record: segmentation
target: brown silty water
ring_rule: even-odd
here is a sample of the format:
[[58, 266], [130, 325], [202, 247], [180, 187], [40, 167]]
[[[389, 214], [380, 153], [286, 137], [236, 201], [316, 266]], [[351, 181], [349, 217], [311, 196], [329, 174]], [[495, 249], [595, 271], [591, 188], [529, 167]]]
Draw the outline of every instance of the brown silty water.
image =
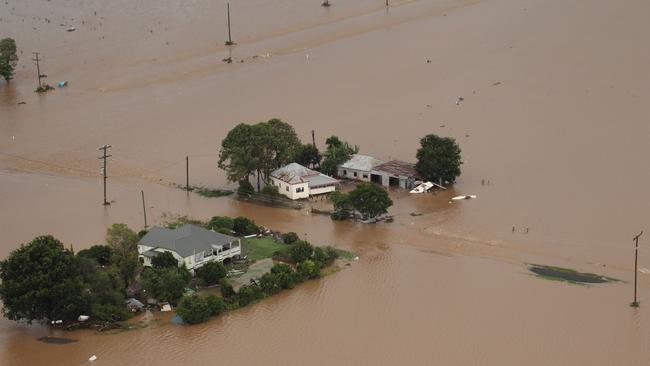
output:
[[[0, 3], [0, 37], [15, 37], [22, 54], [15, 81], [0, 85], [0, 207], [1, 257], [40, 233], [50, 233], [79, 249], [101, 242], [106, 228], [115, 221], [142, 227], [140, 189], [146, 192], [149, 220], [159, 224], [165, 212], [203, 218], [218, 214], [245, 215], [268, 227], [295, 232], [320, 245], [335, 244], [358, 252], [361, 259], [341, 272], [195, 327], [177, 326], [158, 314], [148, 327], [109, 336], [82, 331], [69, 333], [0, 320], [0, 365], [80, 365], [96, 354], [96, 365], [253, 364], [451, 364], [510, 365], [529, 364], [650, 365], [647, 293], [650, 288], [647, 274], [639, 273], [641, 308], [631, 310], [632, 237], [648, 223], [648, 96], [650, 52], [647, 47], [649, 3], [640, 1], [460, 1], [393, 1], [387, 10], [381, 0], [334, 1], [329, 9], [310, 1], [232, 1], [234, 48], [225, 48], [225, 2], [23, 1]], [[463, 150], [463, 173], [453, 191], [421, 196], [392, 190], [394, 223], [374, 225], [332, 222], [326, 215], [247, 204], [229, 198], [207, 199], [167, 186], [184, 181], [186, 155], [190, 155], [191, 184], [223, 188], [229, 184], [215, 166], [220, 141], [235, 123], [264, 121], [275, 116], [293, 124], [305, 142], [313, 128], [320, 143], [332, 133], [361, 147], [363, 154], [413, 161], [419, 138], [430, 132], [457, 138]], [[525, 262], [559, 265], [619, 278], [625, 282], [587, 287], [543, 280], [526, 273]], [[29, 60], [31, 51], [40, 51], [49, 84], [68, 79], [70, 86], [41, 97], [33, 93], [35, 69]], [[102, 207], [97, 146], [113, 144], [109, 173], [109, 207]], [[78, 343], [48, 344], [36, 340], [43, 336], [78, 339]], [[478, 194], [478, 199], [448, 204], [454, 194]], [[641, 240], [640, 267], [648, 268], [646, 244]]]

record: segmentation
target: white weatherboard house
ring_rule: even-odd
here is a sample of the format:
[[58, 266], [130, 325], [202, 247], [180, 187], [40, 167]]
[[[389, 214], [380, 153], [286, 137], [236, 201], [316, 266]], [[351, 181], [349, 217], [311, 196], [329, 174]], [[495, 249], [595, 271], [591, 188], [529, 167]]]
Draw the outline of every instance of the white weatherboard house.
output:
[[353, 154], [351, 159], [337, 167], [337, 176], [340, 178], [344, 178], [368, 182], [371, 182], [371, 172], [374, 167], [383, 163], [383, 162], [371, 156], [358, 154]]
[[278, 192], [283, 195], [293, 200], [307, 198], [311, 196], [323, 194], [332, 192], [336, 190], [336, 185], [340, 182], [333, 178], [295, 163], [291, 163], [272, 172], [270, 176], [272, 185], [278, 187]]
[[154, 227], [142, 238], [138, 244], [139, 257], [144, 266], [151, 266], [151, 259], [161, 253], [170, 251], [180, 264], [184, 263], [189, 270], [194, 270], [211, 261], [223, 262], [241, 254], [241, 242], [238, 238], [211, 231], [195, 225], [187, 224], [175, 229], [170, 229], [158, 227]]

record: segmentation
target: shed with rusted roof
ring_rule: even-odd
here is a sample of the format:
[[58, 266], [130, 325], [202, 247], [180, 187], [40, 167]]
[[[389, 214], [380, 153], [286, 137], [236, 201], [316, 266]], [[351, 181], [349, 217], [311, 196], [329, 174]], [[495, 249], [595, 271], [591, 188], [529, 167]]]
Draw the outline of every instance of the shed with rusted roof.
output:
[[397, 160], [393, 160], [374, 167], [371, 172], [371, 181], [387, 187], [392, 186], [407, 189], [411, 189], [419, 178], [414, 164]]

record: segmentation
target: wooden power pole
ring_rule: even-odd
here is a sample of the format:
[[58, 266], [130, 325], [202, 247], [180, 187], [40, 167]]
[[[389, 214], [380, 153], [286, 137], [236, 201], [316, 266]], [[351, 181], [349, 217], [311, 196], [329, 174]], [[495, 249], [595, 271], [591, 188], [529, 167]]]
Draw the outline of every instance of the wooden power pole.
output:
[[227, 4], [227, 15], [228, 35], [228, 41], [225, 42], [226, 45], [230, 46], [236, 44], [232, 41], [231, 32], [231, 25], [230, 10], [229, 1]]
[[112, 145], [105, 145], [103, 146], [98, 148], [98, 150], [102, 150], [104, 154], [97, 159], [103, 160], [103, 164], [101, 168], [101, 172], [103, 176], [103, 188], [104, 200], [103, 205], [109, 205], [111, 204], [107, 201], [106, 194], [107, 172], [107, 158], [111, 157], [113, 155], [107, 155], [107, 150], [112, 147], [110, 146]]
[[144, 191], [142, 190], [141, 189], [142, 203], [143, 207], [144, 225], [145, 230], [148, 226], [147, 222], [146, 209], [145, 199], [144, 195]]
[[186, 191], [190, 192], [189, 179], [189, 156], [186, 156]]
[[42, 83], [41, 81], [44, 76], [45, 78], [45, 75], [41, 74], [40, 67], [40, 63], [41, 59], [39, 57], [40, 53], [38, 52], [32, 52], [34, 55], [34, 59], [31, 59], [36, 62], [37, 70], [38, 81], [38, 85], [39, 89], [42, 88]]
[[643, 234], [643, 230], [640, 233], [633, 238], [635, 245], [634, 252], [635, 250], [635, 255], [634, 276], [634, 299], [630, 306], [635, 307], [639, 307], [639, 303], [637, 299], [637, 292], [638, 260], [638, 255], [639, 243], [638, 245], [639, 237]]

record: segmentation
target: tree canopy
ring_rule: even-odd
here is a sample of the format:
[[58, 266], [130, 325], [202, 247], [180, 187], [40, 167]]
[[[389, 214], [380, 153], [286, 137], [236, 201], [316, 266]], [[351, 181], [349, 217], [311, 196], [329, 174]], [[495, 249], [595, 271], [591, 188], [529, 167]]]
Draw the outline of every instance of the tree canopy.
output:
[[110, 260], [112, 255], [112, 251], [110, 246], [105, 245], [94, 245], [89, 248], [82, 250], [77, 253], [77, 256], [91, 259], [95, 260], [98, 264], [102, 266], [106, 266], [110, 264]]
[[215, 261], [211, 261], [196, 270], [196, 276], [201, 279], [202, 279], [206, 286], [213, 285], [219, 283], [222, 279], [226, 277], [227, 273], [227, 269], [222, 263]]
[[179, 262], [170, 251], [165, 251], [152, 258], [151, 263], [154, 268], [177, 267], [179, 266]]
[[390, 199], [386, 190], [379, 186], [371, 183], [360, 183], [354, 190], [349, 193], [349, 199], [354, 209], [360, 213], [365, 217], [374, 218], [382, 214], [386, 213], [388, 208], [393, 204], [392, 200]]
[[272, 119], [266, 122], [262, 122], [252, 125], [242, 123], [234, 127], [222, 141], [219, 156], [218, 167], [226, 171], [228, 179], [233, 182], [247, 181], [252, 175], [257, 175], [258, 181], [258, 191], [260, 187], [260, 180], [268, 184], [270, 172], [292, 161], [302, 145], [293, 127], [287, 123], [277, 119]]
[[31, 322], [35, 320], [65, 320], [74, 319], [81, 314], [88, 313], [90, 300], [84, 289], [82, 277], [76, 258], [71, 250], [65, 249], [60, 241], [51, 236], [38, 236], [30, 242], [13, 251], [8, 258], [0, 262], [0, 297], [4, 305], [2, 311], [4, 316], [11, 320]]
[[352, 146], [346, 142], [341, 140], [336, 136], [331, 136], [326, 140], [327, 148], [324, 154], [324, 158], [321, 166], [321, 170], [324, 174], [331, 175], [336, 175], [338, 165], [342, 164], [349, 160], [352, 156], [354, 154], [358, 153], [360, 147], [356, 146]]
[[315, 169], [319, 168], [322, 157], [317, 147], [311, 144], [305, 144], [300, 146], [297, 150], [294, 160], [297, 163], [310, 168]]
[[123, 280], [126, 289], [134, 278], [140, 266], [138, 255], [137, 244], [139, 240], [138, 235], [126, 225], [117, 223], [112, 225], [107, 231], [106, 240], [112, 251], [111, 263], [119, 272]]
[[14, 39], [10, 38], [5, 38], [0, 41], [0, 74], [6, 81], [10, 81], [13, 77], [16, 65], [18, 61], [17, 50], [16, 44]]
[[420, 142], [421, 146], [417, 152], [417, 162], [415, 166], [416, 171], [425, 179], [429, 181], [437, 182], [441, 180], [444, 182], [454, 183], [456, 179], [461, 173], [460, 167], [462, 163], [461, 158], [461, 150], [455, 139], [448, 137], [441, 137], [431, 134], [422, 138]]
[[165, 267], [163, 268], [148, 268], [142, 273], [141, 280], [141, 284], [147, 296], [163, 301], [168, 301], [174, 304], [180, 299], [189, 283], [191, 275], [185, 267]]

